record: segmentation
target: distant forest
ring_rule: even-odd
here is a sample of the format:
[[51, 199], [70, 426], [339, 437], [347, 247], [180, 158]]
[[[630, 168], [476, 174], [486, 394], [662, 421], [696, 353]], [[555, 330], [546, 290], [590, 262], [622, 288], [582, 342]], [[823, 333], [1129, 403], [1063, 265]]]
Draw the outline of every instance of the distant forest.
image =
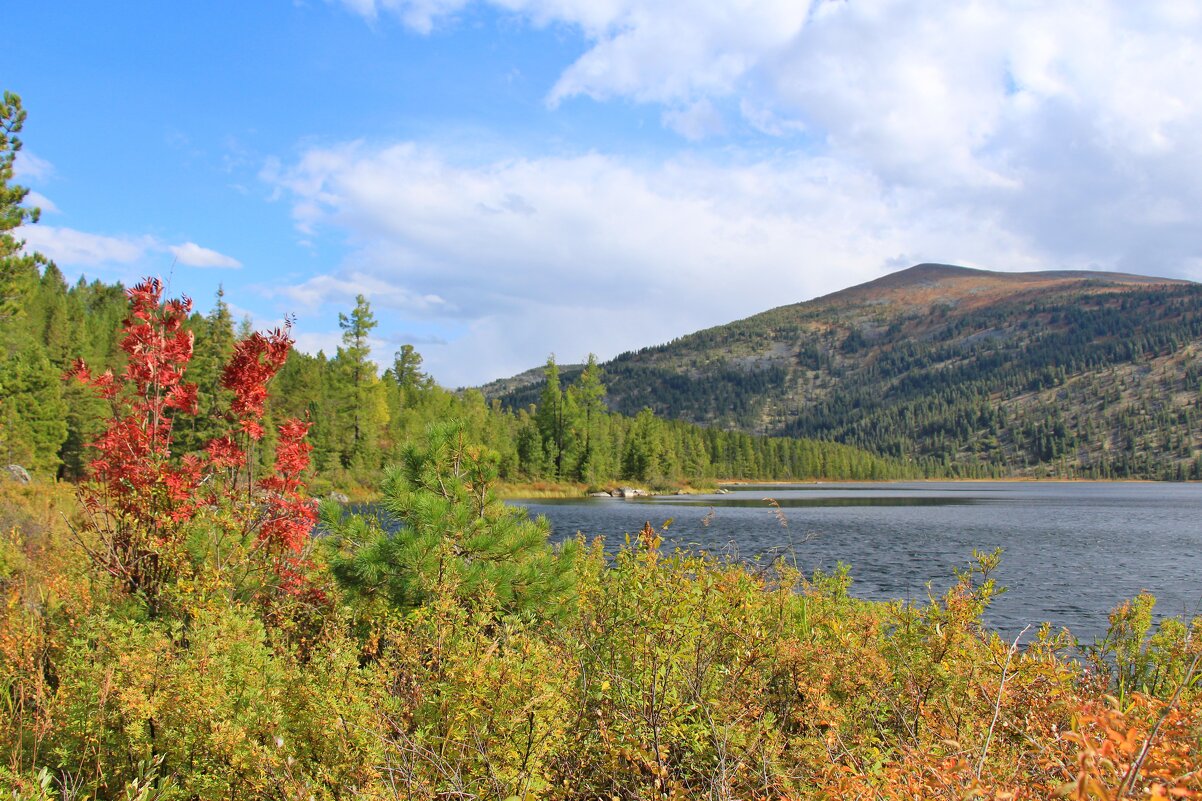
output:
[[[537, 401], [519, 409], [505, 409], [473, 390], [454, 393], [439, 386], [422, 370], [422, 358], [411, 345], [402, 346], [382, 372], [370, 357], [367, 341], [376, 323], [369, 302], [360, 295], [356, 307], [340, 317], [344, 339], [334, 355], [293, 352], [271, 386], [265, 438], [259, 447], [266, 468], [273, 449], [271, 421], [297, 417], [311, 421], [313, 476], [319, 489], [375, 487], [384, 466], [397, 460], [406, 444], [418, 439], [431, 423], [457, 417], [470, 438], [498, 452], [500, 477], [510, 483], [544, 480], [602, 486], [625, 481], [658, 487], [723, 478], [762, 479], [884, 479], [919, 475], [922, 468], [835, 443], [784, 437], [762, 437], [661, 419], [647, 410], [628, 416], [612, 413], [606, 405], [605, 377], [594, 359], [563, 387], [553, 360], [548, 361], [544, 386]], [[40, 473], [73, 480], [83, 476], [88, 458], [87, 444], [101, 430], [110, 413], [109, 403], [62, 376], [80, 359], [95, 372], [123, 370], [125, 355], [118, 346], [120, 325], [129, 309], [124, 287], [81, 279], [69, 287], [57, 267], [38, 258], [28, 258], [10, 282], [21, 295], [1, 324], [0, 458]], [[220, 372], [239, 338], [249, 335], [249, 323], [236, 323], [220, 290], [208, 313], [193, 312], [187, 324], [195, 338], [195, 354], [185, 378], [197, 384], [199, 413], [175, 423], [176, 447], [181, 454], [202, 449], [220, 425], [211, 415], [227, 405]]]
[[[646, 407], [663, 416], [763, 435], [783, 435], [839, 442], [921, 466], [927, 475], [998, 477], [1132, 478], [1174, 480], [1202, 479], [1202, 287], [1183, 283], [1118, 287], [1099, 279], [1036, 296], [1029, 293], [962, 310], [952, 303], [932, 308], [791, 306], [617, 357], [604, 365], [612, 409], [625, 412]], [[497, 393], [507, 408], [517, 408], [542, 390], [537, 383]]]

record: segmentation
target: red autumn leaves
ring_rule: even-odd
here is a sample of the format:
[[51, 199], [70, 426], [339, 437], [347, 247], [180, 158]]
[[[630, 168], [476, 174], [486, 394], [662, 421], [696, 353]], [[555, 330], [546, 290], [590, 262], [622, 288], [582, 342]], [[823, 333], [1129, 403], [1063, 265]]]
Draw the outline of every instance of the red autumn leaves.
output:
[[288, 327], [251, 335], [237, 342], [219, 383], [234, 394], [228, 410], [221, 416], [226, 432], [212, 439], [202, 452], [176, 457], [172, 452], [172, 427], [177, 417], [197, 413], [197, 385], [184, 379], [193, 351], [193, 334], [184, 327], [192, 305], [189, 299], [161, 301], [163, 287], [158, 279], [149, 279], [128, 290], [131, 306], [120, 345], [129, 360], [119, 380], [109, 371], [94, 377], [81, 361], [70, 373], [113, 403], [113, 415], [105, 431], [92, 444], [91, 481], [80, 490], [86, 507], [94, 514], [104, 513], [108, 538], [117, 542], [138, 538], [160, 543], [180, 534], [179, 527], [196, 516], [200, 510], [250, 498], [258, 513], [244, 516], [259, 547], [278, 556], [299, 553], [317, 516], [313, 504], [304, 497], [301, 476], [308, 464], [307, 423], [292, 419], [279, 426], [274, 473], [256, 480], [249, 461], [252, 450], [264, 437], [263, 419], [270, 381], [284, 364], [292, 343]]

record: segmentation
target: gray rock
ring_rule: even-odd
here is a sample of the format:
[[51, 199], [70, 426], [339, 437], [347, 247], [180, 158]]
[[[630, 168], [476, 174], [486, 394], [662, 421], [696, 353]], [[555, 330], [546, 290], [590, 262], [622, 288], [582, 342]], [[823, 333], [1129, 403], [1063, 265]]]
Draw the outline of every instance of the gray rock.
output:
[[329, 493], [328, 499], [335, 502], [343, 504], [347, 504], [350, 500], [348, 496], [340, 492], [334, 491]]
[[5, 470], [9, 478], [23, 484], [29, 484], [31, 481], [31, 477], [27, 470], [20, 465], [16, 464], [9, 464]]

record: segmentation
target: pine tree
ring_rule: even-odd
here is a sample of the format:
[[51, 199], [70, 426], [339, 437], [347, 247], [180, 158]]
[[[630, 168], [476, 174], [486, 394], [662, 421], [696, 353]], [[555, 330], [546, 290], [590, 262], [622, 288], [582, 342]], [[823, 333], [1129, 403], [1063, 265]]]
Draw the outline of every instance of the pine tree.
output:
[[21, 252], [24, 243], [10, 233], [24, 224], [37, 222], [41, 210], [23, 205], [30, 190], [26, 187], [13, 184], [15, 159], [23, 144], [18, 135], [27, 117], [18, 95], [5, 91], [0, 109], [0, 322], [8, 321], [19, 315], [38, 279], [40, 267], [46, 265], [46, 260], [38, 254], [25, 254]]
[[334, 573], [346, 589], [361, 597], [377, 599], [399, 609], [412, 609], [437, 596], [452, 594], [466, 604], [485, 603], [501, 615], [519, 613], [553, 617], [565, 611], [572, 598], [579, 548], [574, 540], [557, 549], [548, 545], [549, 526], [544, 518], [530, 520], [524, 510], [503, 504], [491, 489], [497, 478], [498, 453], [470, 443], [460, 420], [432, 424], [422, 446], [408, 446], [400, 465], [389, 470], [384, 483], [382, 505], [395, 531], [384, 530], [363, 516], [344, 516], [340, 505], [327, 503], [322, 508], [322, 524], [335, 535], [328, 539]]
[[59, 450], [67, 436], [66, 416], [59, 371], [48, 356], [43, 343], [46, 324], [40, 289], [41, 268], [49, 266], [49, 262], [39, 254], [22, 253], [23, 243], [10, 233], [23, 224], [37, 222], [39, 210], [22, 205], [30, 189], [12, 183], [15, 159], [22, 146], [18, 136], [26, 116], [18, 96], [5, 91], [0, 109], [0, 460], [21, 464], [41, 474], [54, 474], [59, 464]]

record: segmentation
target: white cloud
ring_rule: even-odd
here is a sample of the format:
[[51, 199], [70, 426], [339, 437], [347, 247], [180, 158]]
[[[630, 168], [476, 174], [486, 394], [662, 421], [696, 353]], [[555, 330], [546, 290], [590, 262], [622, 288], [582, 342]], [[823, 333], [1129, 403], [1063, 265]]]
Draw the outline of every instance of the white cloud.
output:
[[463, 321], [469, 332], [426, 359], [437, 376], [448, 383], [472, 383], [540, 363], [550, 349], [574, 360], [592, 351], [607, 356], [875, 277], [900, 252], [922, 259], [975, 260], [981, 252], [996, 256], [988, 266], [1018, 268], [1035, 267], [1030, 246], [967, 209], [925, 214], [918, 195], [884, 192], [876, 176], [833, 161], [790, 153], [753, 163], [732, 165], [696, 159], [674, 159], [652, 167], [601, 153], [459, 165], [435, 147], [408, 143], [374, 149], [358, 144], [310, 151], [276, 177], [295, 207], [304, 208], [303, 227], [310, 232], [335, 230], [352, 248], [343, 268], [279, 291], [295, 302], [314, 307], [328, 301], [345, 308], [355, 294], [414, 318]]
[[420, 295], [409, 291], [381, 277], [357, 271], [351, 271], [342, 276], [318, 275], [302, 283], [265, 292], [270, 296], [281, 295], [308, 309], [314, 309], [325, 303], [332, 303], [349, 307], [354, 305], [355, 298], [361, 294], [367, 296], [375, 306], [418, 314], [434, 311], [447, 312], [451, 309], [443, 298], [433, 294]]
[[[651, 163], [602, 153], [463, 164], [438, 148], [413, 142], [375, 149], [361, 143], [313, 150], [267, 179], [287, 194], [302, 232], [341, 231], [353, 252], [336, 280], [356, 274], [445, 300], [447, 309], [422, 309], [472, 322], [439, 358], [448, 370], [478, 370], [475, 353], [491, 353], [489, 364], [530, 366], [538, 326], [562, 343], [591, 338], [597, 351], [643, 344], [877, 276], [881, 271], [928, 259], [1001, 269], [1097, 267], [1194, 278], [1202, 252], [1202, 44], [1202, 5], [1181, 0], [1065, 0], [1051, 4], [1034, 0], [885, 0], [823, 1], [477, 0], [534, 24], [572, 26], [582, 34], [585, 48], [546, 87], [551, 106], [576, 98], [658, 104], [663, 125], [689, 139], [724, 136], [722, 156]], [[344, 0], [364, 16], [392, 14], [417, 31], [451, 23], [470, 0]]]
[[470, 0], [337, 0], [350, 10], [370, 20], [374, 20], [383, 12], [391, 13], [401, 18], [406, 25], [422, 33], [429, 33], [437, 19], [450, 15], [467, 5]]
[[15, 233], [26, 242], [26, 249], [40, 252], [61, 266], [92, 267], [103, 265], [133, 265], [155, 253], [169, 253], [182, 264], [193, 267], [208, 268], [214, 267], [235, 268], [241, 266], [239, 262], [225, 255], [190, 242], [179, 245], [166, 245], [154, 237], [146, 235], [104, 235], [81, 231], [71, 228], [35, 224], [22, 226]]
[[[1034, 130], [1056, 135], [1054, 122], [1067, 120], [1106, 169], [1146, 169], [1148, 161], [1170, 156], [1197, 165], [1196, 147], [1202, 128], [1202, 14], [1197, 3], [1169, 0], [1132, 4], [1123, 0], [1001, 1], [965, 3], [960, 0], [859, 0], [850, 3], [815, 0], [693, 0], [687, 3], [644, 0], [478, 0], [540, 25], [565, 24], [578, 28], [587, 43], [585, 51], [559, 75], [547, 93], [552, 105], [577, 95], [596, 99], [625, 98], [664, 105], [663, 123], [689, 139], [715, 133], [719, 102], [740, 113], [751, 129], [784, 136], [802, 129], [824, 142], [832, 154], [866, 164], [890, 184], [967, 188], [1017, 186], [1042, 162], [1048, 143], [1024, 135]], [[469, 0], [342, 0], [351, 10], [369, 17], [388, 12], [423, 32], [469, 5]]]
[[[689, 103], [704, 94], [729, 94], [757, 63], [786, 46], [803, 26], [809, 12], [810, 0], [693, 0], [673, 3], [644, 0], [490, 0], [489, 4], [524, 17], [539, 25], [564, 23], [578, 27], [591, 43], [590, 49], [565, 71], [548, 95], [552, 104], [580, 94], [598, 99], [626, 96], [649, 102]], [[340, 0], [350, 10], [372, 20], [382, 13], [393, 14], [414, 30], [427, 34], [439, 21], [449, 18], [470, 4], [468, 0]]]
[[18, 236], [26, 241], [26, 249], [40, 252], [59, 264], [78, 266], [95, 266], [103, 264], [131, 264], [143, 258], [147, 251], [157, 246], [151, 237], [124, 237], [99, 235], [68, 228], [37, 224], [23, 226], [17, 232]]
[[59, 210], [56, 204], [43, 194], [35, 191], [30, 191], [27, 195], [23, 205], [40, 209], [44, 213], [58, 213]]
[[14, 162], [14, 177], [19, 181], [45, 180], [54, 174], [54, 167], [50, 162], [39, 157], [25, 148], [18, 153]]
[[330, 358], [337, 353], [337, 348], [341, 345], [341, 332], [328, 332], [299, 331], [294, 332], [295, 348], [300, 351], [312, 355], [322, 352]]
[[202, 247], [192, 242], [187, 242], [180, 245], [171, 245], [166, 248], [179, 262], [185, 265], [201, 268], [238, 268], [242, 266], [238, 260], [207, 248]]
[[708, 99], [704, 98], [684, 107], [670, 108], [663, 113], [664, 125], [690, 140], [697, 141], [725, 131], [725, 125], [721, 114]]

